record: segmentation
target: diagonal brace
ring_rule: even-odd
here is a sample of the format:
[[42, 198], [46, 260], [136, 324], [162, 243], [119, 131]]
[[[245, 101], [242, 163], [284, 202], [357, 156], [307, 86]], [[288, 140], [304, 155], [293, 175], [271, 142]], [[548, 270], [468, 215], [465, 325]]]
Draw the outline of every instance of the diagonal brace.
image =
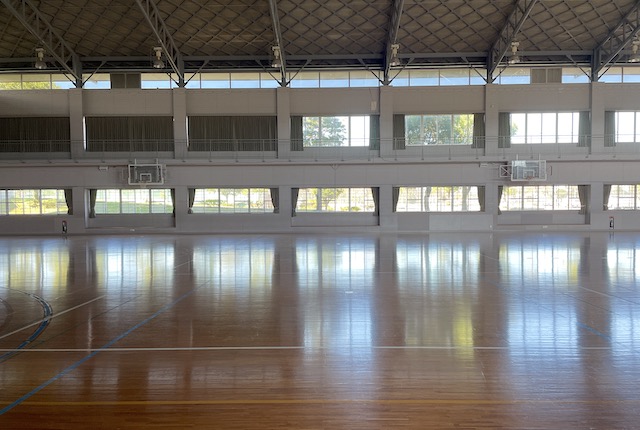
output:
[[277, 0], [269, 0], [270, 13], [272, 20], [273, 29], [276, 41], [276, 46], [280, 47], [279, 48], [280, 56], [280, 69], [281, 77], [280, 86], [287, 86], [286, 73], [286, 58], [285, 53], [279, 20], [278, 11]]
[[512, 43], [538, 0], [517, 0], [514, 8], [512, 12], [509, 16], [505, 25], [501, 31], [497, 39], [493, 44], [487, 58], [487, 82], [493, 82], [493, 76], [495, 71], [504, 58], [506, 54], [510, 49]]
[[82, 83], [82, 78], [81, 65], [79, 57], [62, 37], [57, 33], [49, 22], [44, 18], [39, 10], [34, 6], [30, 0], [0, 0], [6, 7], [21, 23], [28, 31], [36, 37], [50, 56], [68, 73], [75, 79], [75, 83], [77, 87], [81, 87]]
[[384, 68], [383, 81], [386, 85], [390, 83], [389, 77], [390, 73], [392, 53], [392, 47], [396, 42], [402, 14], [404, 7], [404, 0], [395, 0], [394, 2], [393, 9], [390, 21], [389, 31], [387, 35], [386, 47], [384, 61]]
[[162, 48], [173, 71], [178, 77], [178, 87], [184, 87], [185, 83], [184, 63], [181, 54], [176, 45], [164, 22], [156, 5], [153, 0], [135, 0], [149, 24], [156, 37], [161, 48]]

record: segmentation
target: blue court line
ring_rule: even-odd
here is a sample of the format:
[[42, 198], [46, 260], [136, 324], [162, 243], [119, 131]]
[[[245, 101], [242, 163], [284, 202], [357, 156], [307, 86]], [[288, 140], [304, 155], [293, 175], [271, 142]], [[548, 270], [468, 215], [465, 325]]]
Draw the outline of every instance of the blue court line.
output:
[[2, 415], [24, 402], [34, 395], [74, 370], [93, 357], [129, 335], [134, 331], [160, 315], [194, 293], [197, 288], [195, 288], [181, 296], [172, 302], [166, 305], [152, 315], [135, 325], [111, 340], [93, 352], [74, 363], [63, 370], [56, 375], [5, 407], [0, 410], [0, 415]]
[[580, 327], [610, 342], [613, 340], [610, 336], [603, 333], [590, 326], [578, 321], [577, 324]]
[[42, 298], [36, 295], [29, 293], [24, 293], [39, 302], [43, 309], [43, 317], [41, 322], [36, 329], [28, 338], [18, 345], [14, 351], [8, 352], [0, 356], [0, 364], [19, 353], [21, 349], [23, 349], [40, 336], [41, 333], [46, 329], [50, 322], [53, 314], [53, 310], [50, 304]]

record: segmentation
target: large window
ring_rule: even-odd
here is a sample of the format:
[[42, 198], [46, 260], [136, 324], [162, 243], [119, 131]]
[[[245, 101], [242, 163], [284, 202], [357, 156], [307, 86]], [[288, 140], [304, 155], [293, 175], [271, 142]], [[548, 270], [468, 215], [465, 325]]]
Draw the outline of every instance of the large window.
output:
[[640, 210], [640, 185], [611, 185], [607, 208], [611, 210]]
[[396, 208], [396, 212], [476, 212], [481, 210], [478, 194], [478, 186], [435, 186], [433, 187], [400, 187]]
[[616, 137], [615, 141], [619, 143], [626, 142], [632, 142], [630, 143], [640, 142], [640, 112], [636, 111], [619, 111], [615, 113], [615, 129]]
[[96, 191], [95, 214], [150, 214], [173, 213], [173, 204], [171, 196], [171, 191], [168, 189], [101, 189]]
[[30, 189], [26, 190], [0, 190], [0, 215], [51, 215], [68, 214], [68, 209], [64, 190], [56, 189]]
[[473, 131], [474, 115], [470, 114], [443, 114], [438, 115], [405, 115], [405, 123], [406, 145], [471, 145], [473, 141]]
[[296, 208], [296, 212], [375, 212], [375, 203], [373, 197], [373, 192], [371, 188], [301, 188], [299, 190]]
[[303, 117], [303, 147], [346, 147], [350, 146], [361, 147], [369, 146], [370, 126], [370, 116], [318, 116], [316, 117]]
[[271, 192], [270, 188], [208, 188], [206, 189], [196, 189], [193, 204], [191, 208], [192, 213], [273, 213], [274, 209]]
[[579, 112], [550, 112], [546, 113], [510, 113], [511, 131], [511, 144], [539, 144], [562, 143], [578, 143], [579, 137]]
[[577, 185], [548, 185], [546, 186], [504, 186], [500, 202], [500, 210], [505, 211], [548, 211], [581, 210], [581, 204]]

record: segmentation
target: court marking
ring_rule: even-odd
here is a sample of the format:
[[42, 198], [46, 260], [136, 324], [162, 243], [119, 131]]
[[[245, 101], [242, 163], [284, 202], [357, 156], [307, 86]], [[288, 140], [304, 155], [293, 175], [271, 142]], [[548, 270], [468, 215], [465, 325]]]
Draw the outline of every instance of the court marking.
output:
[[71, 372], [96, 355], [126, 337], [134, 331], [160, 315], [194, 293], [200, 287], [196, 287], [188, 291], [170, 303], [161, 308], [153, 314], [114, 338], [99, 348], [72, 364], [68, 366], [59, 373], [6, 406], [0, 410], [0, 415], [2, 415], [24, 402], [42, 390]]

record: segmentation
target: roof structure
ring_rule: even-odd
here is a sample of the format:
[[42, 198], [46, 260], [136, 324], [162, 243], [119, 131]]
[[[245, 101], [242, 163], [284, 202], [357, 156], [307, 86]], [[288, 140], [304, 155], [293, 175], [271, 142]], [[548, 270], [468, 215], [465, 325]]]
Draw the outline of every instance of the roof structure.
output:
[[[282, 75], [282, 84], [286, 85], [286, 73], [290, 71], [326, 69], [363, 69], [381, 71], [386, 81], [392, 68], [483, 67], [488, 76], [502, 64], [516, 59], [524, 65], [570, 65], [587, 68], [594, 81], [611, 65], [635, 59], [634, 42], [640, 29], [640, 0], [218, 0], [0, 0], [0, 72], [33, 71], [37, 48], [44, 48], [46, 65], [80, 79], [83, 73], [126, 71], [152, 71], [157, 48], [162, 48], [164, 70], [176, 74], [181, 81], [185, 73], [201, 71], [274, 71]], [[278, 47], [281, 61], [273, 68], [274, 47]], [[396, 51], [400, 64], [393, 62]]]

